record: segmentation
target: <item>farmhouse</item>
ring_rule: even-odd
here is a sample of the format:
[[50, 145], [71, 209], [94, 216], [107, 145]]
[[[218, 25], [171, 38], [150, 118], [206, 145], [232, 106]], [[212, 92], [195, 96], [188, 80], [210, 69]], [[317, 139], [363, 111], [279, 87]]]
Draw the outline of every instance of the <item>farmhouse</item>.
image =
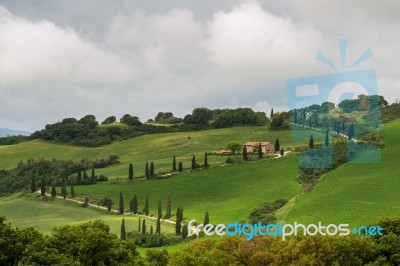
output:
[[273, 153], [275, 152], [275, 148], [273, 143], [269, 142], [259, 142], [253, 141], [255, 142], [247, 142], [245, 145], [247, 152], [252, 153], [252, 152], [256, 152], [258, 148], [260, 143], [261, 143], [261, 149], [264, 154], [267, 153]]

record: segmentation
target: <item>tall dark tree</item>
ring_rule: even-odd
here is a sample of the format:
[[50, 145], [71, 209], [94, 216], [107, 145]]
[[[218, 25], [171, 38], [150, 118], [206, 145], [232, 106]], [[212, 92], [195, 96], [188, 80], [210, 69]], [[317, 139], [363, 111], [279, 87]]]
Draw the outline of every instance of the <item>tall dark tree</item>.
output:
[[284, 150], [285, 149], [281, 148], [280, 153], [281, 156], [284, 156]]
[[150, 174], [148, 162], [146, 162], [145, 172], [145, 176], [148, 180], [150, 178]]
[[144, 206], [143, 212], [145, 215], [149, 215], [149, 203], [147, 195], [146, 198]]
[[132, 200], [131, 207], [131, 209], [132, 213], [137, 214], [138, 206], [138, 202], [136, 194], [135, 194]]
[[314, 146], [314, 142], [313, 135], [310, 135], [309, 143], [309, 147], [311, 150]]
[[88, 180], [88, 176], [86, 172], [86, 169], [84, 169], [83, 174], [83, 178], [84, 180]]
[[82, 174], [81, 167], [79, 164], [78, 168], [77, 181], [81, 181], [82, 179]]
[[133, 164], [131, 162], [129, 165], [129, 169], [128, 178], [131, 182], [132, 181], [134, 176]]
[[53, 183], [51, 189], [51, 197], [54, 199], [56, 196], [56, 188], [55, 183]]
[[187, 225], [183, 225], [182, 228], [181, 235], [183, 239], [186, 239], [188, 235], [188, 227]]
[[209, 166], [208, 163], [208, 156], [206, 152], [204, 155], [204, 167], [208, 167]]
[[329, 146], [329, 132], [327, 129], [325, 137], [325, 146]]
[[206, 211], [204, 219], [204, 225], [210, 224], [209, 223], [209, 215], [208, 211]]
[[181, 172], [183, 171], [183, 166], [182, 161], [179, 162], [178, 171]]
[[196, 169], [196, 159], [194, 155], [193, 154], [192, 160], [191, 169], [194, 170]]
[[156, 233], [161, 234], [161, 223], [159, 218], [158, 217], [156, 224]]
[[96, 179], [95, 170], [94, 166], [92, 166], [91, 173], [91, 177], [90, 178], [92, 182], [95, 182], [97, 178]]
[[67, 196], [67, 194], [66, 185], [64, 180], [63, 178], [62, 185], [62, 190], [61, 188], [62, 196], [65, 200]]
[[31, 180], [31, 191], [32, 193], [36, 192], [36, 183], [34, 177], [32, 177]]
[[126, 234], [125, 221], [123, 217], [122, 221], [120, 235], [121, 240], [126, 240]]
[[159, 200], [158, 205], [158, 219], [161, 219], [162, 217], [162, 209], [161, 200]]
[[348, 139], [351, 140], [352, 140], [355, 135], [354, 132], [354, 124], [351, 124], [350, 128], [349, 126]]
[[141, 231], [142, 229], [142, 234], [145, 235], [146, 233], [146, 225], [145, 220], [144, 218], [142, 223], [142, 227]]
[[42, 197], [45, 196], [46, 191], [45, 180], [46, 179], [42, 178], [41, 183], [41, 195]]
[[312, 128], [312, 122], [311, 118], [308, 119], [309, 123], [309, 128]]
[[141, 233], [141, 219], [139, 216], [138, 227], [138, 232]]
[[151, 162], [150, 167], [150, 177], [153, 178], [154, 178], [155, 174], [155, 169], [154, 164], [155, 163]]
[[148, 234], [152, 235], [153, 233], [153, 225], [151, 225], [150, 229], [150, 233]]
[[259, 143], [258, 148], [257, 152], [258, 150], [258, 157], [261, 159], [263, 156], [262, 147], [261, 143]]
[[173, 158], [172, 167], [172, 171], [176, 172], [177, 168], [176, 162], [176, 158], [174, 154]]
[[177, 208], [176, 217], [175, 230], [177, 235], [179, 235], [181, 232], [181, 227], [183, 226], [181, 226], [183, 219], [183, 208], [181, 207], [179, 207]]
[[276, 139], [274, 147], [275, 151], [275, 152], [279, 152], [280, 148], [280, 144], [279, 139]]
[[171, 216], [171, 198], [169, 194], [168, 193], [167, 199], [166, 210], [166, 214], [164, 218], [167, 219], [169, 219]]
[[298, 120], [297, 113], [297, 109], [295, 109], [294, 112], [294, 123], [297, 124]]
[[74, 199], [75, 197], [74, 184], [72, 183], [71, 182], [70, 187], [71, 198]]
[[124, 212], [124, 204], [122, 192], [120, 190], [119, 205], [119, 214], [123, 214]]
[[243, 160], [246, 161], [248, 160], [248, 155], [246, 146], [243, 147], [242, 157], [243, 155]]
[[113, 199], [109, 198], [107, 200], [107, 210], [110, 212], [112, 209], [112, 200]]
[[274, 113], [273, 108], [271, 109], [270, 118], [272, 118]]

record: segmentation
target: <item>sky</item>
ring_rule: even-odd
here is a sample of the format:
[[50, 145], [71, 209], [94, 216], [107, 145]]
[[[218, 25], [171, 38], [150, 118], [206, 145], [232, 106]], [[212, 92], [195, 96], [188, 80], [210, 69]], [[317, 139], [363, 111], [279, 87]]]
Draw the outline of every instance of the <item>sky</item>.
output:
[[[184, 0], [114, 0], [0, 0], [0, 127], [32, 131], [39, 130], [47, 124], [58, 122], [67, 117], [79, 118], [89, 114], [95, 115], [100, 123], [111, 114], [118, 118], [127, 113], [138, 116], [142, 121], [153, 118], [161, 111], [171, 111], [179, 118], [189, 113], [196, 107], [221, 108], [249, 107], [268, 114], [273, 107], [276, 111], [288, 109], [288, 97], [285, 84], [288, 79], [350, 71], [349, 67], [365, 50], [371, 49], [373, 56], [352, 70], [372, 69], [376, 72], [379, 93], [392, 103], [399, 98], [400, 71], [400, 2], [396, 0], [379, 1], [361, 0], [282, 1], [278, 0], [206, 0], [200, 1]], [[348, 39], [348, 47], [346, 60], [343, 70], [338, 45], [338, 39]], [[318, 50], [340, 68], [334, 69], [315, 59]]]

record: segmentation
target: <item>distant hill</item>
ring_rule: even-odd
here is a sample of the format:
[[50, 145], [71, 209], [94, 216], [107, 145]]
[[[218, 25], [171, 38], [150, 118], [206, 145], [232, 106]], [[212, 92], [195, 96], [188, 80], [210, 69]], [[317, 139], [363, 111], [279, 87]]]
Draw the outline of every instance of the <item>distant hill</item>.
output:
[[25, 131], [21, 131], [5, 128], [0, 128], [0, 137], [14, 136], [21, 135], [26, 136], [28, 136], [32, 133]]

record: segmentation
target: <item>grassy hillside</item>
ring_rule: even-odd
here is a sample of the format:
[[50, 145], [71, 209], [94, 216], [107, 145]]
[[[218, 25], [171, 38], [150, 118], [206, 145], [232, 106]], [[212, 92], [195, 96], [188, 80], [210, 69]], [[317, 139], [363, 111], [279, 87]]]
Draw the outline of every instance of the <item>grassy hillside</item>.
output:
[[[66, 145], [53, 144], [41, 141], [33, 141], [0, 148], [0, 169], [8, 169], [15, 168], [19, 161], [25, 161], [30, 158], [69, 159], [79, 159], [85, 157], [94, 159], [104, 154], [115, 153], [119, 154], [121, 163], [108, 168], [98, 170], [96, 174], [106, 174], [110, 179], [123, 178], [127, 178], [128, 170], [128, 163], [133, 162], [136, 177], [143, 175], [146, 161], [154, 161], [156, 168], [156, 172], [171, 170], [172, 158], [174, 154], [177, 156], [177, 162], [182, 161], [185, 168], [190, 167], [192, 155], [196, 155], [199, 163], [203, 163], [204, 152], [212, 152], [224, 148], [228, 141], [237, 140], [244, 144], [245, 142], [257, 140], [274, 142], [276, 138], [280, 139], [281, 146], [286, 150], [287, 148], [295, 145], [292, 139], [289, 131], [270, 132], [264, 127], [253, 127], [252, 126], [200, 131], [146, 135], [114, 143], [110, 145], [95, 148], [77, 147]], [[222, 164], [226, 158], [214, 156], [209, 158], [209, 163], [213, 165]]]
[[[93, 220], [100, 219], [110, 226], [111, 231], [119, 236], [122, 217], [121, 215], [112, 214], [102, 211], [90, 208], [85, 208], [81, 207], [77, 204], [60, 199], [53, 201], [46, 201], [36, 198], [36, 194], [28, 198], [23, 197], [21, 198], [0, 198], [0, 216], [6, 216], [8, 222], [17, 227], [22, 228], [31, 226], [43, 233], [49, 233], [53, 227], [69, 224], [72, 225]], [[126, 230], [129, 231], [137, 230], [138, 226], [138, 216], [124, 215], [126, 222]], [[172, 224], [162, 223], [162, 230], [166, 233], [173, 233], [175, 229]], [[155, 220], [149, 219], [145, 219], [149, 229], [152, 224], [155, 229]]]
[[400, 167], [398, 156], [400, 149], [400, 120], [392, 123], [384, 125], [381, 134], [386, 146], [382, 151], [382, 161], [378, 164], [348, 164], [344, 165], [338, 169], [329, 173], [322, 179], [317, 187], [309, 193], [300, 195], [281, 214], [281, 218], [289, 222], [298, 221], [304, 223], [314, 223], [320, 221], [324, 223], [349, 223], [352, 225], [360, 225], [374, 222], [383, 216], [396, 215], [400, 215], [400, 199], [399, 195], [400, 185]]
[[157, 202], [161, 199], [164, 207], [168, 193], [172, 195], [173, 214], [180, 205], [184, 208], [184, 219], [196, 218], [199, 222], [203, 220], [205, 211], [210, 212], [210, 222], [215, 223], [228, 223], [236, 221], [244, 221], [252, 210], [262, 204], [281, 198], [288, 198], [301, 192], [301, 186], [296, 182], [297, 156], [289, 156], [280, 159], [271, 159], [246, 163], [221, 166], [201, 171], [183, 173], [168, 179], [153, 181], [143, 181], [110, 183], [76, 187], [75, 191], [82, 196], [87, 194], [91, 198], [99, 199], [109, 195], [117, 204], [120, 190], [128, 201], [136, 194], [139, 200], [139, 210], [143, 208], [145, 197], [149, 196], [150, 206], [150, 213], [156, 213]]

